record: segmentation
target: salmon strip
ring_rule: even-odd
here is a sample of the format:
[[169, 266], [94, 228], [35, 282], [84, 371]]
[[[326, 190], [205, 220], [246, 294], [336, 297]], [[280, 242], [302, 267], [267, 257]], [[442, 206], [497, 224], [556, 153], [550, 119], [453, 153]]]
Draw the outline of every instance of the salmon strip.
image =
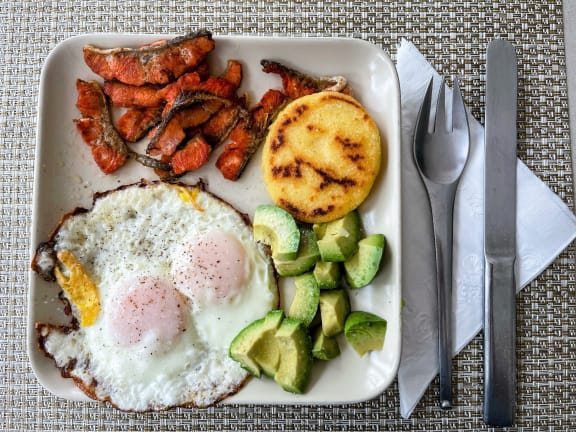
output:
[[270, 89], [261, 98], [259, 102], [251, 110], [251, 117], [254, 124], [260, 133], [265, 133], [267, 128], [270, 124], [275, 116], [285, 104], [288, 100], [286, 95], [282, 92], [274, 89]]
[[76, 105], [83, 117], [90, 118], [98, 118], [102, 116], [104, 111], [108, 111], [108, 104], [105, 96], [102, 92], [100, 85], [97, 81], [86, 81], [79, 79], [76, 81], [77, 95], [77, 100]]
[[184, 74], [175, 81], [167, 85], [158, 91], [158, 96], [163, 99], [163, 101], [170, 103], [173, 102], [182, 91], [194, 89], [202, 80], [201, 76], [195, 71]]
[[205, 79], [197, 72], [186, 73], [172, 83], [159, 90], [159, 96], [163, 98], [166, 102], [173, 102], [180, 93], [188, 91], [203, 91], [217, 95], [224, 98], [231, 98], [240, 85], [242, 78], [242, 68], [241, 64], [235, 61], [229, 61], [227, 68], [221, 77], [210, 76]]
[[87, 44], [83, 49], [84, 60], [93, 72], [108, 80], [117, 80], [127, 84], [135, 85], [154, 84], [166, 84], [173, 81], [186, 72], [191, 71], [203, 62], [206, 57], [215, 47], [215, 43], [210, 32], [205, 30], [172, 39], [165, 43], [137, 48], [124, 48], [102, 49]]
[[273, 118], [281, 109], [287, 101], [287, 96], [283, 93], [277, 90], [271, 89], [266, 92], [258, 103], [251, 109], [249, 118], [240, 119], [230, 134], [230, 142], [225, 146], [224, 150], [217, 160], [216, 165], [226, 179], [234, 181], [238, 179], [252, 156], [259, 147], [265, 135], [267, 129]]
[[177, 98], [184, 99], [190, 97], [190, 95], [201, 93], [210, 94], [222, 99], [232, 99], [235, 94], [236, 88], [234, 85], [222, 78], [214, 77], [210, 77], [203, 81], [194, 82], [192, 79], [187, 80], [163, 93], [163, 94], [167, 102], [164, 109], [164, 116], [168, 111]]
[[150, 129], [161, 121], [162, 107], [143, 108], [137, 107], [128, 109], [118, 120], [117, 125], [117, 129], [120, 136], [127, 142], [135, 142], [143, 138]]
[[113, 125], [107, 99], [98, 82], [94, 81], [85, 81], [78, 79], [76, 85], [78, 93], [77, 106], [84, 118], [74, 121], [84, 141], [90, 146], [93, 157], [98, 166], [104, 173], [109, 174], [123, 166], [127, 160], [130, 152], [126, 144], [119, 135]]
[[181, 126], [186, 130], [197, 127], [205, 123], [216, 113], [221, 109], [224, 104], [221, 99], [210, 99], [205, 101], [184, 110], [179, 113], [178, 116]]
[[228, 107], [224, 107], [221, 109], [206, 122], [202, 127], [202, 133], [209, 144], [213, 147], [220, 145], [229, 135], [231, 131], [235, 126], [239, 119], [242, 110], [241, 105], [235, 104]]
[[185, 138], [186, 134], [177, 116], [168, 121], [165, 126], [158, 130], [154, 138], [150, 142], [147, 149], [147, 153], [153, 156], [165, 155], [168, 156], [172, 155]]
[[155, 107], [162, 106], [165, 101], [160, 92], [158, 87], [150, 85], [136, 86], [126, 84], [116, 81], [105, 81], [103, 88], [104, 92], [109, 98], [111, 102], [114, 106], [125, 107]]
[[224, 79], [219, 77], [209, 77], [209, 78], [196, 84], [181, 89], [181, 93], [187, 93], [202, 92], [216, 96], [225, 99], [232, 99], [234, 96], [237, 88], [235, 85]]
[[103, 140], [106, 134], [103, 129], [102, 124], [98, 119], [83, 118], [75, 120], [76, 125], [85, 143], [89, 145], [94, 160], [103, 173], [108, 174], [112, 173], [124, 165], [128, 157], [128, 153], [119, 152], [115, 149], [107, 144], [103, 144]]
[[347, 94], [352, 93], [343, 77], [325, 78], [312, 77], [294, 69], [288, 67], [278, 62], [267, 60], [261, 60], [262, 70], [267, 73], [272, 73], [280, 75], [284, 91], [290, 99], [296, 99], [303, 96], [325, 90], [340, 91]]
[[233, 85], [237, 90], [240, 86], [242, 81], [243, 75], [243, 70], [242, 65], [239, 61], [232, 59], [227, 61], [227, 66], [221, 77], [225, 80]]
[[208, 162], [211, 151], [211, 147], [201, 134], [195, 134], [185, 145], [182, 149], [175, 152], [171, 160], [172, 170], [175, 175], [181, 175], [189, 171], [195, 170], [203, 166]]
[[241, 119], [232, 130], [229, 137], [231, 141], [225, 147], [223, 152], [218, 158], [215, 165], [226, 179], [234, 181], [238, 179], [245, 165], [247, 160], [246, 156], [252, 148], [256, 147], [257, 138], [255, 129], [253, 128], [249, 119]]

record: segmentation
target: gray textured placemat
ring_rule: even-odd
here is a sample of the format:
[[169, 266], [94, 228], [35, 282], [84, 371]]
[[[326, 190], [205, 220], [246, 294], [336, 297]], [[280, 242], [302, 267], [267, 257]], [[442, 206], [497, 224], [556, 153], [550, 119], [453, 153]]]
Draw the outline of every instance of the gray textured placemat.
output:
[[[122, 413], [97, 403], [74, 403], [55, 398], [38, 384], [29, 366], [25, 347], [29, 244], [38, 88], [42, 65], [53, 46], [70, 36], [90, 32], [154, 32], [181, 33], [204, 26], [217, 34], [232, 34], [314, 36], [343, 36], [361, 38], [377, 44], [394, 57], [397, 42], [404, 37], [414, 42], [442, 75], [461, 75], [465, 98], [476, 117], [483, 121], [484, 53], [487, 42], [498, 35], [509, 38], [518, 48], [520, 64], [519, 157], [573, 209], [572, 171], [569, 134], [561, 0], [538, 1], [498, 0], [479, 2], [402, 1], [395, 2], [319, 1], [305, 3], [259, 1], [238, 3], [194, 1], [145, 2], [108, 2], [91, 0], [71, 2], [46, 1], [4, 2], [0, 5], [1, 50], [0, 73], [0, 164], [3, 172], [0, 182], [2, 229], [0, 248], [0, 368], [0, 423], [3, 430], [311, 430], [482, 430], [482, 340], [480, 334], [454, 361], [458, 405], [451, 413], [438, 411], [435, 381], [410, 420], [399, 419], [398, 392], [395, 382], [380, 398], [359, 404], [328, 406], [225, 406], [203, 410], [183, 409], [151, 414]], [[576, 306], [575, 249], [573, 244], [518, 298], [518, 430], [576, 430], [576, 407], [574, 358], [576, 349]]]

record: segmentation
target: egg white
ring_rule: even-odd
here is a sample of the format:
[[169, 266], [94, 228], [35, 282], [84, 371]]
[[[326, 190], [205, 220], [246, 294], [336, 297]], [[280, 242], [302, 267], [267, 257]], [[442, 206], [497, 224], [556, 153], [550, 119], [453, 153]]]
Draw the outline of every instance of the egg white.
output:
[[[70, 250], [99, 289], [101, 309], [95, 325], [66, 331], [51, 330], [44, 341], [44, 349], [55, 361], [58, 367], [70, 369], [70, 375], [89, 386], [96, 381], [94, 396], [102, 400], [108, 400], [120, 409], [140, 411], [183, 405], [208, 406], [239, 389], [248, 374], [228, 356], [228, 347], [234, 336], [245, 326], [278, 305], [276, 281], [268, 255], [253, 239], [251, 229], [239, 213], [226, 203], [204, 191], [200, 191], [192, 203], [181, 200], [178, 186], [162, 183], [153, 183], [122, 188], [99, 197], [90, 211], [67, 217], [55, 236], [55, 250]], [[243, 289], [231, 298], [215, 303], [206, 302], [200, 307], [192, 307], [191, 302], [185, 302], [184, 331], [169, 344], [143, 342], [132, 346], [118, 345], [110, 331], [113, 327], [106, 312], [121, 281], [141, 275], [162, 278], [169, 281], [183, 244], [201, 234], [217, 229], [235, 238], [242, 244], [248, 264]], [[74, 358], [75, 362], [73, 369], [67, 367]]]

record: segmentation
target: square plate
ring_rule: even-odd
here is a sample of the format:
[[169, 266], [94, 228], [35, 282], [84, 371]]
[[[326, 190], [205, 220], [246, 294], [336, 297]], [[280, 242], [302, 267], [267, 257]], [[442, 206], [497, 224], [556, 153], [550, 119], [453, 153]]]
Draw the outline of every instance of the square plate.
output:
[[[342, 352], [337, 359], [327, 362], [316, 362], [308, 392], [302, 396], [285, 392], [270, 379], [253, 379], [237, 394], [222, 403], [342, 403], [362, 401], [378, 396], [394, 379], [399, 364], [401, 343], [401, 269], [400, 92], [395, 66], [380, 48], [362, 40], [338, 38], [275, 38], [232, 36], [215, 37], [217, 47], [210, 57], [212, 70], [216, 73], [224, 69], [227, 59], [239, 59], [244, 65], [244, 78], [239, 94], [247, 93], [254, 102], [269, 88], [282, 88], [279, 76], [261, 72], [260, 59], [272, 59], [315, 76], [344, 75], [349, 81], [355, 96], [365, 107], [381, 130], [384, 153], [381, 172], [369, 197], [360, 208], [365, 230], [369, 233], [379, 232], [386, 235], [387, 245], [382, 269], [370, 286], [350, 292], [352, 309], [371, 311], [387, 319], [388, 325], [384, 349], [359, 357], [341, 336], [340, 344]], [[77, 96], [75, 82], [77, 78], [101, 80], [83, 63], [82, 48], [86, 43], [102, 47], [135, 46], [167, 37], [165, 35], [91, 34], [71, 38], [59, 44], [48, 56], [41, 75], [38, 120], [31, 250], [32, 255], [38, 243], [48, 238], [62, 215], [76, 207], [91, 207], [93, 194], [146, 178], [155, 179], [154, 172], [131, 162], [111, 176], [102, 174], [93, 161], [89, 150], [77, 132], [72, 120], [80, 116], [75, 105]], [[68, 379], [63, 379], [51, 360], [45, 357], [37, 348], [34, 323], [38, 321], [54, 323], [66, 322], [58, 296], [58, 286], [43, 281], [36, 274], [30, 273], [28, 324], [28, 351], [34, 372], [42, 385], [55, 395], [72, 400], [90, 400]], [[224, 198], [241, 211], [253, 216], [256, 205], [271, 202], [263, 183], [258, 161], [261, 154], [257, 153], [238, 182], [225, 181], [212, 163], [182, 178], [184, 182], [194, 183], [200, 178], [205, 179], [209, 191]], [[284, 305], [288, 303], [287, 287], [290, 281], [284, 280], [281, 287]]]

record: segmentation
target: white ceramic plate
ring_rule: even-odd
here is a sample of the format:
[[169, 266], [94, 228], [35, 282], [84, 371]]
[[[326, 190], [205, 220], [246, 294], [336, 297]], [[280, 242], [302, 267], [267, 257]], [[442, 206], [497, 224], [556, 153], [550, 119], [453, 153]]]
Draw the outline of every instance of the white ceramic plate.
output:
[[[285, 392], [270, 379], [253, 379], [236, 395], [223, 403], [335, 403], [356, 402], [378, 396], [394, 379], [399, 364], [401, 343], [401, 259], [400, 114], [400, 89], [394, 65], [384, 52], [372, 44], [357, 39], [308, 38], [216, 37], [216, 50], [210, 56], [214, 73], [223, 70], [226, 60], [232, 58], [241, 60], [244, 66], [244, 76], [241, 92], [248, 92], [254, 102], [269, 88], [281, 88], [279, 76], [261, 72], [260, 59], [273, 59], [314, 75], [342, 75], [348, 78], [355, 95], [375, 120], [381, 132], [384, 148], [383, 169], [370, 196], [360, 208], [366, 232], [384, 232], [388, 241], [381, 271], [371, 285], [351, 293], [351, 308], [375, 312], [389, 321], [384, 349], [359, 357], [341, 336], [341, 356], [329, 362], [316, 362], [309, 391], [303, 395], [295, 395]], [[111, 175], [103, 175], [92, 160], [88, 147], [82, 141], [72, 120], [77, 117], [75, 79], [98, 79], [83, 62], [82, 47], [89, 43], [102, 47], [134, 46], [167, 37], [163, 35], [93, 34], [71, 38], [58, 45], [47, 58], [41, 76], [38, 121], [33, 219], [31, 241], [31, 254], [40, 241], [46, 240], [62, 215], [76, 207], [91, 207], [93, 193], [155, 176], [152, 171], [133, 162]], [[55, 323], [66, 322], [60, 302], [57, 298], [58, 288], [31, 273], [30, 278], [28, 322], [28, 350], [33, 369], [40, 383], [57, 396], [73, 400], [89, 400], [70, 380], [62, 378], [53, 363], [37, 349], [34, 323], [38, 321]], [[238, 182], [225, 181], [213, 163], [182, 179], [193, 183], [200, 177], [206, 180], [210, 191], [229, 201], [243, 212], [251, 215], [258, 204], [271, 202], [262, 183], [258, 152]]]

